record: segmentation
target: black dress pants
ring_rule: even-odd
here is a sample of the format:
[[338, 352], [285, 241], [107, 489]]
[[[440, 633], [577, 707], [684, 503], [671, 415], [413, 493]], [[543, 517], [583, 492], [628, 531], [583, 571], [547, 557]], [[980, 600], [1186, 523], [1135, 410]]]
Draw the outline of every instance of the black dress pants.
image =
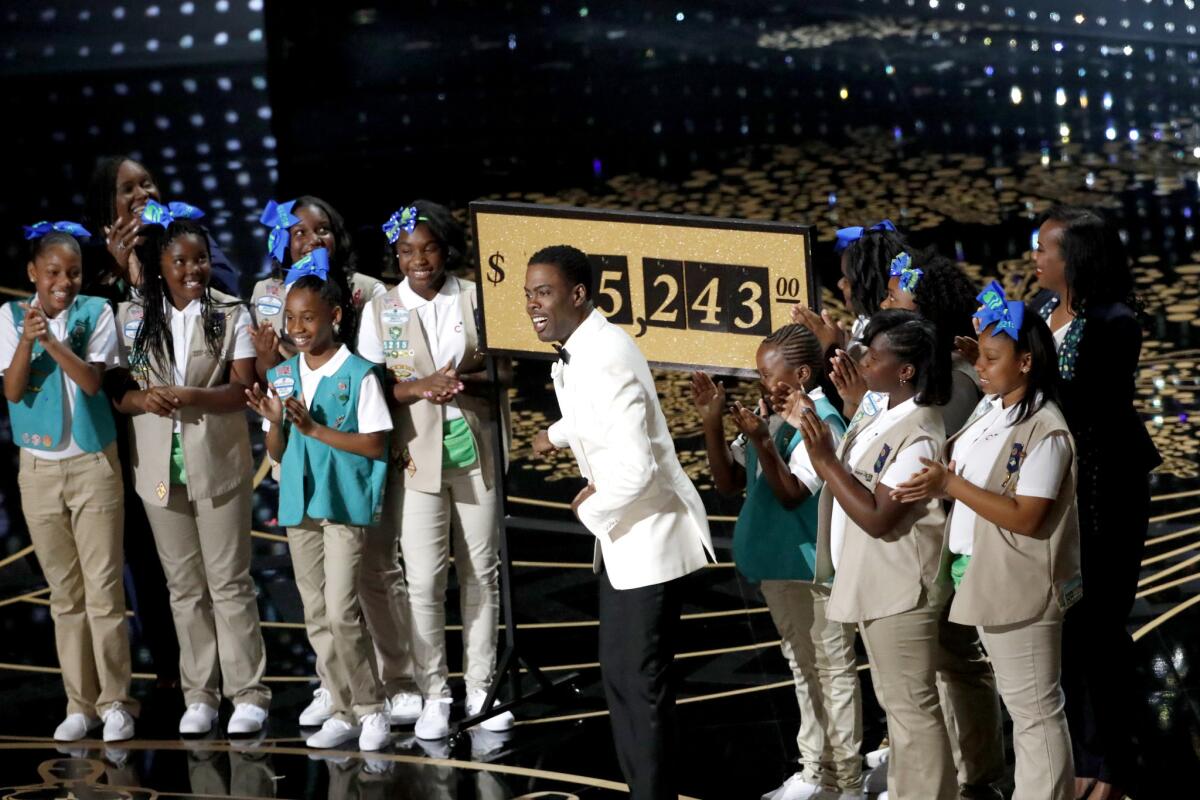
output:
[[663, 800], [677, 797], [678, 740], [674, 659], [679, 626], [685, 576], [661, 584], [626, 590], [614, 589], [606, 572], [599, 575], [599, 659], [618, 761], [629, 788], [632, 800]]

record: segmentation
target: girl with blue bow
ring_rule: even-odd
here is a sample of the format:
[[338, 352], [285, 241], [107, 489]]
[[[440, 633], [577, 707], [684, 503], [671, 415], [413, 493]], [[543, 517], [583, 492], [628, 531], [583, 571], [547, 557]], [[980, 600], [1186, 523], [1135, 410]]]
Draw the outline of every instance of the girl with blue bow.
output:
[[338, 333], [348, 342], [355, 342], [359, 313], [366, 302], [386, 291], [386, 286], [376, 279], [356, 271], [356, 258], [350, 234], [342, 216], [326, 201], [309, 194], [283, 203], [269, 201], [260, 218], [261, 223], [268, 227], [267, 248], [272, 264], [270, 277], [255, 283], [250, 304], [256, 323], [253, 333], [257, 356], [256, 370], [260, 379], [264, 379], [267, 370], [296, 353], [295, 349], [287, 339], [283, 311], [289, 285], [304, 274], [313, 274], [318, 263], [325, 269], [327, 279], [338, 285], [344, 306]]
[[359, 594], [369, 527], [378, 522], [382, 506], [391, 415], [373, 364], [351, 353], [338, 334], [344, 305], [339, 286], [327, 279], [328, 267], [295, 263], [290, 271], [285, 313], [287, 334], [299, 353], [270, 370], [267, 376], [267, 394], [256, 384], [246, 392], [247, 405], [262, 416], [268, 452], [273, 462], [280, 465], [278, 520], [286, 529], [296, 582], [301, 595], [310, 643], [317, 655], [317, 670], [331, 711], [307, 742], [310, 747], [329, 748], [356, 739], [359, 750], [377, 751], [389, 743], [391, 722], [385, 694], [377, 673], [373, 643], [365, 628]]
[[67, 701], [66, 717], [54, 732], [55, 741], [81, 740], [102, 723], [106, 743], [133, 737], [138, 704], [130, 698], [131, 658], [123, 590], [122, 487], [113, 415], [101, 381], [107, 368], [116, 366], [117, 344], [113, 311], [103, 299], [80, 294], [83, 267], [78, 237], [86, 238], [89, 232], [74, 222], [42, 222], [25, 228], [31, 251], [26, 273], [36, 289], [32, 297], [0, 305], [0, 366], [14, 441], [20, 449], [19, 483], [24, 516], [38, 562], [48, 583], [57, 654]]
[[1072, 438], [1057, 403], [1057, 359], [1049, 327], [1020, 301], [1010, 301], [995, 280], [978, 295], [979, 355], [976, 364], [986, 395], [962, 431], [948, 441], [940, 459], [921, 459], [925, 469], [892, 491], [893, 497], [906, 503], [924, 503], [935, 497], [953, 502], [946, 526], [945, 556], [956, 589], [948, 617], [952, 622], [976, 627], [989, 656], [1002, 699], [1012, 718], [1016, 759], [1014, 799], [1075, 800], [1073, 758], [1060, 676], [1064, 616], [1080, 597], [1079, 522], [1075, 501], [1076, 470]]
[[164, 571], [180, 647], [180, 679], [187, 707], [179, 723], [180, 734], [205, 734], [216, 724], [222, 692], [234, 705], [227, 731], [232, 734], [256, 733], [264, 726], [272, 693], [263, 682], [266, 663], [255, 588], [249, 574], [252, 474], [249, 434], [244, 417], [244, 390], [254, 383], [254, 350], [249, 331], [250, 317], [240, 300], [210, 287], [211, 264], [206, 231], [183, 206], [173, 209], [148, 199], [141, 215], [143, 240], [135, 251], [145, 273], [139, 298], [121, 303], [117, 316], [122, 367], [136, 384], [115, 405], [131, 418], [130, 449], [134, 453], [133, 480], [146, 512]]
[[[382, 530], [398, 534], [413, 628], [413, 655], [420, 694], [411, 708], [420, 714], [414, 728], [417, 738], [433, 741], [448, 736], [451, 700], [445, 638], [447, 584], [451, 552], [458, 581], [463, 634], [467, 716], [480, 712], [495, 674], [499, 607], [499, 545], [493, 459], [506, 422], [507, 399], [501, 401], [501, 419], [497, 419], [484, 357], [479, 347], [476, 284], [455, 274], [466, 253], [463, 232], [446, 207], [422, 199], [400, 207], [383, 225], [404, 281], [366, 306], [357, 346], [362, 356], [384, 367], [396, 425]], [[480, 723], [489, 730], [506, 730], [514, 724], [512, 713], [505, 712]], [[389, 563], [376, 560], [379, 570], [395, 568], [394, 549]]]

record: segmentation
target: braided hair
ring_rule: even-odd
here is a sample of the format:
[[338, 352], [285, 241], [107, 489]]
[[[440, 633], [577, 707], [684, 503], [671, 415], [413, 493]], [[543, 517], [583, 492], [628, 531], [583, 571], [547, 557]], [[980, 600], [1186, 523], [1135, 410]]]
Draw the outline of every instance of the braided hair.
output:
[[[162, 258], [169, 245], [183, 236], [195, 236], [208, 253], [208, 238], [206, 228], [191, 220], [177, 218], [165, 228], [159, 225], [147, 225], [142, 228], [143, 242], [136, 246], [135, 252], [143, 269], [142, 297], [143, 319], [132, 349], [132, 361], [139, 363], [156, 363], [160, 365], [170, 365], [170, 370], [163, 374], [156, 371], [155, 375], [161, 382], [173, 383], [174, 351], [173, 336], [166, 306], [170, 302], [163, 273]], [[214, 358], [219, 357], [225, 332], [226, 316], [221, 310], [235, 307], [239, 304], [214, 301], [211, 288], [206, 284], [201, 300], [201, 318], [206, 349]]]
[[889, 279], [889, 268], [892, 260], [900, 253], [909, 249], [905, 239], [899, 232], [883, 230], [868, 230], [845, 250], [842, 256], [846, 265], [845, 274], [850, 285], [852, 310], [858, 316], [870, 316], [876, 312], [887, 295]]
[[956, 351], [955, 338], [959, 336], [972, 337], [976, 336], [971, 318], [978, 306], [976, 287], [957, 264], [930, 248], [915, 254], [914, 260], [923, 273], [914, 290], [913, 299], [918, 311], [923, 318], [933, 323], [937, 336], [939, 350], [951, 354]]
[[811, 373], [810, 382], [819, 382], [824, 373], [823, 356], [819, 340], [806, 326], [798, 324], [788, 324], [774, 331], [763, 340], [762, 344], [776, 346], [788, 367], [797, 370], [805, 366], [809, 367]]

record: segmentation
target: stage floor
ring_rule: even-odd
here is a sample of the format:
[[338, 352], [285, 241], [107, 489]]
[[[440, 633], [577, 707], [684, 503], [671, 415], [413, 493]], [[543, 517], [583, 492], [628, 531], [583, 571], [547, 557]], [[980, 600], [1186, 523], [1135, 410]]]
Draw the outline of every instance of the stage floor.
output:
[[[1190, 668], [1200, 660], [1200, 470], [1197, 465], [1197, 366], [1200, 362], [1200, 245], [1195, 238], [1200, 135], [1188, 107], [1146, 100], [1161, 88], [1143, 51], [1123, 63], [1129, 105], [1113, 108], [1121, 136], [1109, 136], [1103, 121], [1077, 125], [1065, 135], [1050, 122], [1052, 89], [1033, 122], [1010, 96], [1011, 78], [991, 80], [995, 49], [978, 43], [989, 29], [963, 24], [963, 43], [915, 52], [909, 36], [928, 44], [929, 26], [885, 28], [828, 23], [761, 44], [802, 61], [853, 59], [865, 32], [899, 64], [899, 77], [877, 80], [881, 95], [900, 83], [901, 93], [928, 98], [923, 89], [947, 93], [947, 129], [930, 121], [901, 131], [886, 118], [831, 125], [828, 139], [759, 134], [764, 143], [701, 165], [682, 181], [621, 174], [594, 190], [525, 185], [502, 199], [812, 222], [816, 227], [815, 257], [831, 287], [833, 229], [891, 217], [918, 241], [958, 255], [972, 275], [1033, 275], [1027, 253], [1032, 215], [1054, 202], [1106, 204], [1128, 227], [1148, 317], [1138, 389], [1140, 407], [1166, 460], [1153, 479], [1152, 517], [1138, 600], [1129, 624], [1137, 643], [1138, 740], [1142, 769], [1136, 800], [1172, 796], [1200, 782], [1200, 681]], [[511, 734], [467, 733], [450, 743], [422, 743], [401, 727], [390, 750], [375, 754], [308, 751], [295, 721], [314, 689], [312, 663], [285, 543], [273, 523], [275, 487], [260, 469], [255, 511], [254, 576], [258, 584], [274, 699], [265, 738], [181, 740], [174, 730], [183, 707], [178, 691], [156, 688], [145, 643], [135, 633], [136, 693], [145, 705], [137, 739], [110, 749], [95, 741], [60, 747], [48, 738], [64, 712], [44, 585], [24, 533], [16, 523], [0, 543], [0, 775], [1, 797], [173, 797], [605, 798], [626, 795], [612, 748], [596, 663], [596, 603], [589, 537], [522, 530], [511, 534], [519, 641], [526, 657], [555, 677], [575, 672], [574, 689], [521, 706]], [[686, 796], [706, 800], [758, 798], [792, 773], [798, 717], [788, 672], [760, 594], [730, 565], [729, 526], [738, 505], [717, 497], [704, 478], [703, 442], [683, 374], [657, 373], [659, 390], [684, 464], [709, 503], [720, 561], [694, 577], [678, 664], [683, 680], [680, 704]], [[517, 366], [510, 511], [543, 519], [567, 519], [566, 504], [581, 485], [568, 457], [536, 462], [527, 453], [532, 434], [556, 416], [546, 362], [526, 361]], [[1091, 70], [1093, 111], [1104, 93], [1098, 40], [1054, 58], [1060, 74]], [[866, 749], [875, 747], [884, 730], [863, 659]], [[1046, 58], [1029, 52], [1027, 34], [1011, 33], [1021, 46], [1007, 55], [1024, 75]], [[6, 509], [15, 510], [15, 470], [5, 469], [0, 484]], [[1194, 60], [1169, 63], [1183, 86], [1200, 74]], [[452, 670], [460, 659], [459, 627], [448, 634]], [[457, 626], [457, 587], [451, 582], [450, 622]], [[827, 288], [823, 300], [836, 314], [845, 312]], [[1142, 115], [1142, 135], [1122, 121]], [[1006, 129], [987, 139], [989, 125]]]

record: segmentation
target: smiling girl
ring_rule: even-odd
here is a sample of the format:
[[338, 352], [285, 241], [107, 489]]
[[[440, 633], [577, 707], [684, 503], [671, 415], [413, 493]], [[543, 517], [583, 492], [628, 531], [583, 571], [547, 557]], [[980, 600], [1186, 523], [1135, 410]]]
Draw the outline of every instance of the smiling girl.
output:
[[139, 386], [123, 395], [117, 409], [132, 416], [131, 445], [135, 486], [144, 504], [167, 579], [171, 605], [180, 644], [180, 671], [187, 709], [178, 725], [181, 734], [206, 734], [215, 722], [222, 689], [235, 705], [228, 732], [250, 734], [263, 728], [271, 695], [263, 680], [265, 661], [255, 589], [250, 577], [251, 465], [249, 434], [244, 415], [244, 389], [254, 383], [254, 351], [249, 336], [249, 315], [239, 300], [210, 288], [209, 253], [204, 229], [191, 220], [175, 218], [169, 210], [151, 199], [142, 214], [144, 240], [136, 250], [145, 275], [140, 299], [122, 303], [118, 314], [122, 361]]

